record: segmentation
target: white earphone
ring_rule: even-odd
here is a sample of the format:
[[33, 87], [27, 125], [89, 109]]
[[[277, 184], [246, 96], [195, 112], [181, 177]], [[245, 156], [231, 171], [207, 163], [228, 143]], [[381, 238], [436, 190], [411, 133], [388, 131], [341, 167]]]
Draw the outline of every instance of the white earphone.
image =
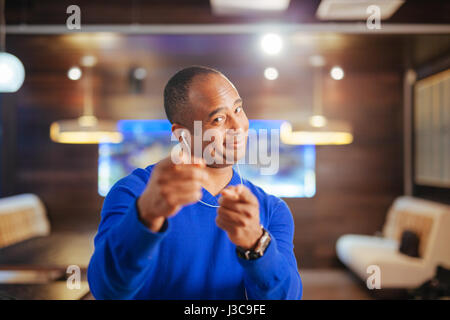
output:
[[189, 153], [191, 152], [190, 147], [190, 146], [187, 141], [186, 139], [186, 135], [185, 130], [182, 130], [180, 136], [183, 142], [188, 149]]

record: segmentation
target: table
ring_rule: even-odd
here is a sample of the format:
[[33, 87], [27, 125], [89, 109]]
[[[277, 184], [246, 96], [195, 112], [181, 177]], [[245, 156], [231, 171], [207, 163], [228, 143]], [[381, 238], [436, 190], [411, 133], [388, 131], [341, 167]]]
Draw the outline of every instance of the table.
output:
[[68, 289], [65, 281], [57, 281], [46, 284], [0, 284], [0, 300], [78, 300], [82, 299], [89, 294], [89, 287], [87, 281], [82, 281], [80, 284], [80, 289]]
[[48, 236], [32, 238], [16, 244], [0, 249], [0, 266], [5, 266], [9, 265], [18, 266], [23, 265], [28, 266], [61, 268], [62, 267], [66, 268], [70, 265], [77, 265], [82, 269], [87, 268], [91, 256], [93, 252], [93, 238], [95, 235], [95, 231], [90, 232], [55, 232]]
[[[5, 275], [3, 283], [0, 283], [0, 299], [48, 300], [66, 300], [81, 299], [89, 295], [89, 288], [86, 277], [86, 272], [93, 249], [93, 240], [96, 231], [84, 232], [65, 231], [63, 232], [55, 232], [48, 236], [34, 238], [0, 249], [0, 271]], [[66, 273], [69, 265], [76, 265], [80, 267], [81, 273], [81, 289], [68, 290], [65, 279], [71, 275]], [[24, 270], [22, 275], [17, 271], [18, 276], [10, 271]], [[33, 275], [33, 273], [41, 273], [41, 277]], [[8, 277], [12, 274], [17, 278]]]

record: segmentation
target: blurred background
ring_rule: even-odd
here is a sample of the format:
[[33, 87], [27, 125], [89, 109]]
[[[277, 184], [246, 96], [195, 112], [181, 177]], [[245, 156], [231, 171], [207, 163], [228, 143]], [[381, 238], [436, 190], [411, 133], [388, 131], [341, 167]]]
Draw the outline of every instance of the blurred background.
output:
[[[113, 183], [137, 167], [144, 168], [165, 156], [170, 145], [170, 129], [163, 109], [163, 89], [169, 78], [178, 70], [191, 65], [205, 65], [222, 71], [235, 85], [244, 101], [244, 109], [255, 128], [285, 128], [281, 135], [280, 172], [274, 177], [260, 178], [251, 167], [244, 168], [243, 176], [283, 198], [291, 209], [295, 224], [294, 249], [303, 283], [305, 299], [441, 298], [449, 295], [441, 290], [446, 285], [443, 276], [450, 266], [450, 3], [446, 1], [355, 1], [333, 0], [312, 1], [252, 0], [78, 1], [2, 1], [2, 46], [0, 52], [0, 169], [0, 297], [15, 299], [73, 299], [90, 298], [85, 273], [90, 257], [104, 197]], [[81, 283], [79, 288], [69, 288], [67, 280], [74, 274], [71, 265], [80, 267]], [[377, 286], [377, 269], [381, 275], [381, 290]]]

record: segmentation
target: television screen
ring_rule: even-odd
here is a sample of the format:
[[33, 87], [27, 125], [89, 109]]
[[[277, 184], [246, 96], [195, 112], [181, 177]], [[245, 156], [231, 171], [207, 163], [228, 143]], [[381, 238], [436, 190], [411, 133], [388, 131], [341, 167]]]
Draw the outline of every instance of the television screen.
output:
[[[243, 178], [252, 182], [271, 194], [281, 197], [313, 197], [315, 193], [315, 147], [311, 145], [304, 145], [298, 146], [282, 144], [279, 139], [279, 129], [282, 121], [276, 120], [250, 120], [249, 137], [246, 157], [239, 161], [239, 170]], [[120, 144], [100, 143], [99, 148], [98, 183], [98, 191], [100, 195], [105, 196], [113, 185], [121, 178], [129, 174], [136, 168], [145, 168], [150, 165], [157, 162], [170, 154], [171, 150], [178, 142], [171, 140], [171, 124], [166, 120], [120, 120], [118, 124], [118, 130], [122, 133], [124, 138]]]

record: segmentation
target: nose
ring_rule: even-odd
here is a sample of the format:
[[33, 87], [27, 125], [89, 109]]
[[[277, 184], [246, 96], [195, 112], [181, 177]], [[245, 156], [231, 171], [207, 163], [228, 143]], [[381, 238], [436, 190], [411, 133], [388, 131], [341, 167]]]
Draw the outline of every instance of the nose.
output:
[[243, 119], [241, 119], [238, 117], [233, 115], [232, 117], [229, 117], [229, 129], [234, 130], [240, 132], [244, 132], [246, 131], [246, 127], [244, 123], [243, 124]]

